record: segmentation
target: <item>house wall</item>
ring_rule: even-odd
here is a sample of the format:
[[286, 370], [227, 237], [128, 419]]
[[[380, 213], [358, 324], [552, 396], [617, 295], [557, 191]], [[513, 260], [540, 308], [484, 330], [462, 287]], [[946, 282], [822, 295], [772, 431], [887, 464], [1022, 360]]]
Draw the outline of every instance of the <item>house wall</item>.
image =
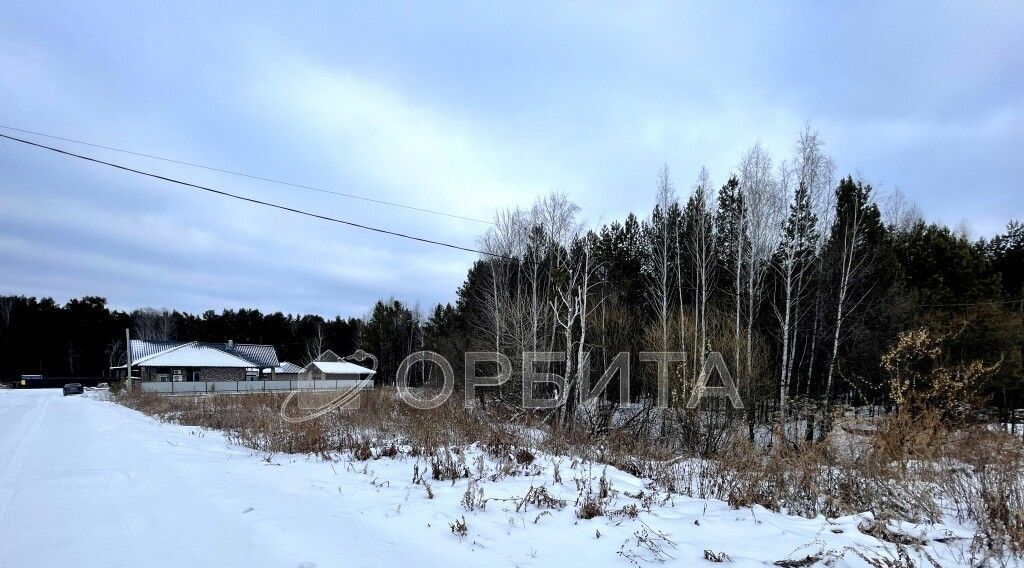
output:
[[[192, 380], [193, 372], [198, 371], [202, 373], [201, 381], [242, 381], [246, 380], [246, 369], [242, 368], [205, 368], [183, 367], [178, 368], [166, 367], [144, 367], [142, 377], [144, 381], [156, 381], [158, 375], [163, 374], [168, 375], [168, 380], [173, 380], [175, 370], [182, 370], [183, 381], [188, 382]], [[255, 377], [259, 378], [258, 373]]]
[[164, 382], [143, 382], [138, 386], [144, 392], [171, 394], [206, 393], [223, 393], [236, 392], [241, 393], [270, 392], [317, 391], [348, 391], [352, 389], [373, 389], [373, 382], [368, 380], [354, 381], [313, 380], [295, 381], [238, 381]]
[[[206, 368], [204, 369], [199, 369], [202, 373], [202, 380], [207, 381], [223, 381], [228, 380], [233, 381], [246, 380], [246, 370], [241, 368]], [[255, 377], [259, 378], [258, 373]]]
[[361, 380], [366, 378], [366, 375], [356, 374], [358, 373], [346, 374], [328, 374], [316, 368], [300, 373], [297, 378], [301, 380]]
[[337, 380], [361, 380], [366, 378], [366, 375], [356, 374], [358, 373], [348, 374], [327, 374], [321, 373], [321, 376], [317, 377], [318, 379]]

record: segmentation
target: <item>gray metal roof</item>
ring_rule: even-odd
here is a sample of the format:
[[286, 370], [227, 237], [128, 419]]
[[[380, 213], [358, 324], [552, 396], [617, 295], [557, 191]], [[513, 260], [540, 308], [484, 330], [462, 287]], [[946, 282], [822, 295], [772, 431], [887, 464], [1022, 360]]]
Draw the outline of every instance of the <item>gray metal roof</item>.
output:
[[[286, 374], [297, 374], [302, 371], [302, 367], [290, 362], [281, 362], [280, 366], [276, 367], [274, 371], [277, 375]], [[268, 375], [270, 374], [270, 370], [264, 370], [263, 372]]]
[[299, 373], [303, 369], [300, 366], [290, 362], [282, 362], [280, 367], [276, 368], [278, 373], [295, 374]]
[[[232, 356], [248, 363], [252, 366], [262, 368], [279, 366], [276, 350], [273, 345], [241, 344], [235, 344], [231, 347], [226, 343], [200, 342], [182, 342], [138, 340], [132, 339], [131, 344], [133, 364], [146, 360], [155, 360], [154, 356], [172, 350], [176, 351], [188, 345], [188, 351], [197, 354], [205, 352], [210, 354], [210, 364], [205, 366], [220, 366], [213, 363], [224, 361], [223, 357], [219, 356], [215, 351]], [[194, 366], [204, 366], [202, 357], [196, 357]]]
[[187, 342], [165, 341], [149, 341], [147, 340], [131, 339], [132, 357], [133, 362], [139, 361], [144, 358], [177, 346]]
[[248, 368], [256, 366], [250, 361], [226, 350], [195, 342], [191, 342], [149, 356], [133, 363], [139, 367], [167, 367], [178, 368], [182, 367], [225, 368]]
[[227, 352], [257, 364], [260, 367], [276, 367], [280, 365], [276, 352], [275, 346], [269, 345], [247, 344], [235, 344], [233, 349], [228, 350], [225, 344], [212, 344], [205, 344], [203, 345], [218, 346]]

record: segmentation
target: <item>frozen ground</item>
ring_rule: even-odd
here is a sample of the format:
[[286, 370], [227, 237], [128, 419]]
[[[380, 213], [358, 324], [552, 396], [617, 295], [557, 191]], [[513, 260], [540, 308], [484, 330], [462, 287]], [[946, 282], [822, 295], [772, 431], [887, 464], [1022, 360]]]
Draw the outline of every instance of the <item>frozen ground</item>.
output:
[[[485, 510], [466, 511], [460, 503], [469, 481], [430, 482], [432, 499], [423, 484], [412, 484], [415, 457], [354, 462], [343, 456], [333, 463], [300, 456], [263, 456], [227, 443], [220, 433], [161, 423], [127, 408], [92, 397], [63, 397], [59, 390], [0, 391], [0, 567], [128, 566], [307, 567], [416, 565], [421, 566], [625, 566], [636, 565], [713, 566], [704, 551], [729, 556], [724, 566], [771, 566], [775, 561], [821, 557], [820, 566], [869, 566], [861, 555], [895, 557], [894, 547], [857, 531], [863, 516], [829, 520], [783, 516], [761, 508], [733, 510], [721, 502], [660, 495], [649, 513], [582, 520], [576, 518], [577, 480], [600, 477], [603, 469], [561, 460], [561, 484], [554, 482], [551, 457], [538, 458], [538, 475], [509, 477], [480, 483], [488, 500]], [[965, 564], [966, 530], [935, 526], [917, 529], [932, 541], [924, 550], [946, 567]], [[631, 495], [650, 492], [642, 480], [610, 468], [606, 472], [616, 496], [611, 509], [643, 504]], [[545, 485], [550, 494], [569, 502], [563, 510], [515, 510], [531, 486]], [[463, 539], [452, 533], [451, 522], [464, 516], [468, 529]]]

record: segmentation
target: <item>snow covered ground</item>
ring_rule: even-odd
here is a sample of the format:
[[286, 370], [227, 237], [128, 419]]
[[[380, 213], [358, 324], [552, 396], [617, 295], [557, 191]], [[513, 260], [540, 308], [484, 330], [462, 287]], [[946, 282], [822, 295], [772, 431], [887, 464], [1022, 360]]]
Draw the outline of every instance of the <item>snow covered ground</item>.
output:
[[[576, 518], [577, 483], [596, 485], [605, 468], [560, 460], [561, 483], [554, 482], [552, 456], [538, 457], [537, 474], [481, 480], [487, 507], [468, 512], [461, 503], [469, 481], [428, 481], [430, 488], [412, 482], [414, 466], [429, 472], [429, 467], [410, 456], [359, 462], [345, 456], [333, 462], [302, 456], [263, 456], [226, 442], [221, 433], [162, 423], [94, 395], [63, 397], [59, 390], [0, 390], [0, 567], [127, 566], [307, 567], [416, 565], [421, 566], [619, 566], [642, 565], [713, 566], [705, 551], [729, 566], [765, 566], [780, 561], [820, 557], [819, 566], [870, 566], [861, 555], [896, 558], [895, 548], [857, 530], [864, 517], [806, 519], [782, 515], [760, 508], [733, 510], [723, 503], [659, 494], [647, 513], [639, 494], [651, 495], [643, 480], [608, 467], [606, 475], [616, 496], [609, 509], [640, 508], [637, 518], [622, 514], [585, 520]], [[920, 529], [932, 541], [924, 550], [945, 566], [964, 565], [969, 533], [962, 528], [935, 526]], [[561, 510], [519, 509], [521, 498], [533, 487], [542, 486], [568, 504]], [[455, 535], [450, 524], [465, 518], [466, 536]], [[474, 449], [466, 462], [474, 469]]]

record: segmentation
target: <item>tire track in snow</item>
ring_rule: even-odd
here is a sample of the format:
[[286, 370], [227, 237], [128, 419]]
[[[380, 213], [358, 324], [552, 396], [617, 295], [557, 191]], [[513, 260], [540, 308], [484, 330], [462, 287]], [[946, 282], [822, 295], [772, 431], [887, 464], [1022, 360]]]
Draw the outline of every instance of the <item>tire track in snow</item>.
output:
[[[13, 395], [9, 394], [12, 391], [0, 392], [0, 403], [4, 403], [6, 401], [13, 401], [12, 404], [0, 404], [0, 417], [2, 417], [13, 409], [17, 408], [30, 406], [24, 403], [20, 404], [13, 402], [16, 400]], [[2, 398], [4, 397], [11, 397], [9, 398]]]
[[[14, 448], [5, 461], [2, 473], [0, 473], [0, 526], [7, 526], [9, 507], [17, 488], [17, 480], [27, 451], [34, 440], [52, 399], [46, 397], [41, 404], [34, 404], [34, 414], [19, 423], [19, 428], [9, 434], [16, 440]], [[31, 424], [25, 429], [24, 424], [30, 420]]]
[[15, 414], [11, 417], [12, 423], [6, 424], [6, 420], [0, 421], [0, 428], [4, 435], [0, 440], [0, 451], [4, 451], [0, 457], [0, 479], [5, 478], [12, 458], [17, 450], [26, 430], [38, 410], [35, 405], [22, 402], [0, 406], [0, 418], [4, 417], [13, 410], [18, 410], [21, 414]]

